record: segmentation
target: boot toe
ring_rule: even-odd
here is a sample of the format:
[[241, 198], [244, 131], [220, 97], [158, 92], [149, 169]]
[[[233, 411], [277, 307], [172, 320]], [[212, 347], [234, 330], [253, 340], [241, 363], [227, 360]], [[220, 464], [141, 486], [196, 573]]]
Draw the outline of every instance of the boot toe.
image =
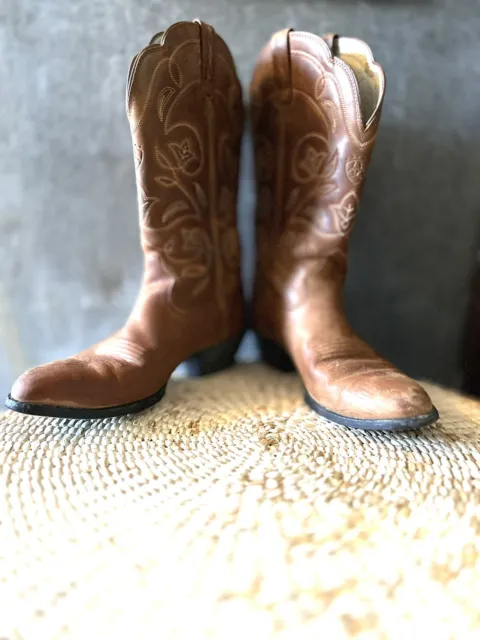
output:
[[364, 370], [356, 375], [351, 375], [346, 379], [337, 379], [334, 385], [328, 385], [326, 389], [317, 389], [314, 396], [307, 393], [307, 403], [319, 414], [341, 424], [355, 428], [381, 430], [399, 430], [417, 428], [431, 424], [438, 419], [438, 414], [427, 392], [414, 380], [394, 369], [385, 368], [380, 370], [368, 372]]
[[39, 379], [35, 374], [35, 369], [28, 371], [19, 377], [14, 383], [9, 396], [13, 401], [25, 403], [33, 403], [40, 402], [42, 397], [42, 393], [40, 389]]
[[8, 409], [22, 413], [45, 416], [78, 419], [99, 419], [139, 412], [153, 405], [163, 397], [165, 390], [165, 384], [159, 385], [153, 376], [151, 368], [130, 367], [110, 358], [95, 358], [88, 356], [54, 362], [34, 368], [23, 375], [14, 383], [10, 394], [5, 403]]
[[351, 417], [391, 420], [406, 419], [420, 417], [430, 414], [433, 410], [433, 405], [430, 398], [424, 389], [416, 381], [394, 371], [383, 375], [372, 375], [364, 380], [353, 381], [342, 390], [341, 396], [343, 412], [350, 411]]
[[407, 379], [403, 384], [399, 385], [399, 388], [394, 392], [395, 398], [393, 411], [401, 417], [412, 417], [423, 416], [431, 413], [434, 408], [431, 399], [423, 387], [419, 384], [412, 380]]
[[[397, 371], [393, 370], [382, 375], [371, 375], [368, 380], [353, 382], [342, 390], [339, 401], [338, 422], [350, 427], [369, 430], [399, 431], [424, 427], [433, 424], [438, 418], [438, 413], [427, 393], [418, 383]], [[333, 414], [331, 418], [336, 419]]]
[[18, 378], [12, 387], [9, 399], [15, 403], [34, 405], [45, 405], [71, 407], [82, 406], [85, 400], [85, 387], [82, 380], [85, 376], [85, 369], [80, 362], [68, 361], [60, 361], [36, 367], [28, 371]]

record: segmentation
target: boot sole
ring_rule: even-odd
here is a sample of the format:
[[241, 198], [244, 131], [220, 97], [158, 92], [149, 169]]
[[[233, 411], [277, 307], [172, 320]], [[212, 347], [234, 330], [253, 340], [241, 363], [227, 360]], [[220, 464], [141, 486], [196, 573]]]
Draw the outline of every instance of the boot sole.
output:
[[[17, 401], [9, 394], [5, 402], [6, 408], [16, 412], [31, 415], [72, 419], [101, 419], [139, 413], [158, 403], [163, 397], [166, 391], [167, 385], [163, 385], [157, 392], [143, 399], [126, 404], [100, 408], [81, 408], [60, 406]], [[243, 334], [190, 356], [184, 363], [189, 376], [200, 376], [212, 374], [223, 370], [235, 364], [235, 355], [243, 336]]]
[[[306, 403], [314, 412], [330, 421], [353, 429], [373, 431], [396, 431], [417, 430], [432, 424], [440, 418], [435, 406], [428, 414], [406, 418], [392, 419], [362, 419], [354, 418], [333, 412], [319, 403], [305, 390], [304, 398]], [[287, 352], [275, 342], [257, 336], [262, 359], [268, 365], [282, 372], [291, 372], [296, 371], [296, 367]]]
[[305, 402], [314, 412], [332, 422], [337, 423], [350, 428], [359, 430], [396, 432], [400, 431], [417, 430], [432, 424], [440, 418], [435, 406], [430, 413], [409, 418], [397, 419], [360, 419], [348, 417], [331, 411], [313, 399], [307, 391], [305, 391]]

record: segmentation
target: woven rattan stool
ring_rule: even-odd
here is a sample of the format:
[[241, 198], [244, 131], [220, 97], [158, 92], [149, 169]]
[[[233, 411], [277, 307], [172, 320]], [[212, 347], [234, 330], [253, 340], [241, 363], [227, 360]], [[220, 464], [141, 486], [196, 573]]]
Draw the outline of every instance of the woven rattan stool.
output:
[[78, 422], [8, 413], [0, 417], [1, 515], [0, 556], [0, 638], [11, 640], [152, 640], [240, 640], [399, 639], [423, 637], [466, 639], [480, 637], [480, 403], [429, 384], [428, 389], [442, 416], [439, 423], [418, 433], [385, 434], [350, 431], [319, 418], [304, 406], [298, 378], [256, 365], [246, 365], [203, 379], [173, 381], [162, 404], [136, 417]]

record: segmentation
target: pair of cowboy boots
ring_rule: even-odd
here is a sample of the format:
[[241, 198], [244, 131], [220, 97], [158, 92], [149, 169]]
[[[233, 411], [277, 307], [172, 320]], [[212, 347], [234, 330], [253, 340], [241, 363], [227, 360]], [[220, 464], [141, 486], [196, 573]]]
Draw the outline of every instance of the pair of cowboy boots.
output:
[[[127, 112], [132, 133], [145, 270], [140, 294], [125, 326], [112, 336], [74, 357], [33, 368], [16, 381], [6, 403], [9, 408], [24, 413], [72, 418], [100, 418], [138, 412], [161, 400], [172, 372], [183, 361], [194, 375], [215, 372], [232, 364], [246, 326], [236, 214], [240, 145], [244, 120], [241, 88], [229, 48], [209, 25], [196, 21], [176, 23], [133, 58], [127, 82]], [[355, 335], [344, 316], [342, 297], [347, 267], [348, 242], [377, 129], [385, 88], [384, 74], [365, 43], [357, 39], [284, 30], [274, 35], [259, 56], [250, 88], [257, 176], [257, 269], [253, 305], [253, 321], [264, 361], [281, 369], [297, 369], [305, 385], [307, 402], [315, 412], [345, 426], [389, 430], [421, 427], [432, 423], [439, 417], [424, 389], [383, 359]]]

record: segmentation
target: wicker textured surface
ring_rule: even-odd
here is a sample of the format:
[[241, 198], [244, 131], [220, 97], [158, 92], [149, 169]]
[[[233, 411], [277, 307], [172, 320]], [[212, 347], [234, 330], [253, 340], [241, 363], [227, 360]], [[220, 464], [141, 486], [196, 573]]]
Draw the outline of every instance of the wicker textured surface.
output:
[[430, 385], [428, 389], [442, 414], [442, 421], [418, 434], [375, 434], [350, 431], [321, 419], [304, 407], [299, 383], [295, 376], [275, 373], [260, 365], [244, 365], [209, 378], [171, 382], [164, 402], [142, 415], [114, 420], [79, 422], [5, 414], [1, 422], [0, 638], [37, 640], [76, 639], [238, 640], [243, 639], [309, 640], [347, 638], [461, 638], [480, 637], [479, 575], [480, 515], [480, 403]]

